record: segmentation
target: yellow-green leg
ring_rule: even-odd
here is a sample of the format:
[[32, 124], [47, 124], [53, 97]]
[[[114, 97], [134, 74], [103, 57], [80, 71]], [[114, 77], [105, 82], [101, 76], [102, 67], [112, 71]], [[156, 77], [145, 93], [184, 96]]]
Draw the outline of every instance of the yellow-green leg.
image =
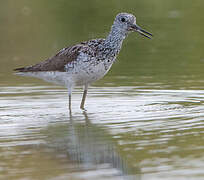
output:
[[69, 109], [71, 112], [71, 94], [69, 94]]
[[69, 104], [68, 109], [69, 107], [69, 112], [71, 112], [71, 97], [72, 91], [72, 87], [68, 87], [68, 94], [69, 100]]
[[88, 85], [86, 85], [85, 84], [84, 89], [83, 95], [80, 107], [82, 110], [85, 110], [84, 105], [85, 105], [85, 101], [87, 94], [88, 89]]

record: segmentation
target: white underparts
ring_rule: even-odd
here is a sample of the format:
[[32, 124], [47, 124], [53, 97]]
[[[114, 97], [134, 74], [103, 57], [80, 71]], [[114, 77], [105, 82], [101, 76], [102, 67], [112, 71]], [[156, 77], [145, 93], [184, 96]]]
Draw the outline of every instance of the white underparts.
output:
[[[55, 71], [47, 71], [29, 72], [25, 72], [19, 73], [19, 75], [28, 76], [34, 77], [42, 79], [46, 81], [65, 86], [71, 89], [76, 85], [87, 85], [92, 83], [100, 79], [108, 72], [116, 58], [117, 55], [121, 49], [122, 43], [126, 36], [128, 32], [115, 25], [113, 25], [110, 33], [104, 42], [105, 43], [100, 43], [100, 40], [96, 41], [90, 41], [88, 48], [86, 47], [80, 51], [76, 59], [68, 63], [64, 66], [65, 72]], [[95, 47], [95, 48], [91, 48], [91, 46]], [[98, 49], [96, 47], [98, 44]]]
[[99, 61], [92, 59], [87, 55], [83, 53], [81, 53], [78, 57], [76, 61], [73, 61], [64, 66], [66, 67], [65, 68], [66, 72], [52, 71], [48, 71], [28, 72], [23, 72], [17, 73], [18, 75], [27, 76], [38, 78], [42, 79], [48, 82], [54, 83], [60, 85], [67, 86], [65, 87], [71, 88], [75, 86], [76, 85], [85, 85], [90, 84], [100, 79], [108, 72], [111, 67], [113, 62], [109, 60]]

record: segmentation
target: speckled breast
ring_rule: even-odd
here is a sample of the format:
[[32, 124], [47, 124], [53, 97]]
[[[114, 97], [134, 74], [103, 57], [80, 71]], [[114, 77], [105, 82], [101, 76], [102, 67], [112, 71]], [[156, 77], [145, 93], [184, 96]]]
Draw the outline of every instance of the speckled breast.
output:
[[94, 61], [88, 61], [83, 63], [83, 65], [78, 64], [77, 68], [75, 68], [73, 72], [72, 77], [74, 80], [76, 85], [80, 85], [89, 84], [94, 82], [100, 79], [108, 72], [111, 67], [113, 62], [111, 61], [106, 60], [104, 61], [98, 61], [92, 60]]
[[89, 49], [89, 53], [85, 52], [81, 52], [77, 58], [77, 60], [75, 61], [73, 61], [65, 66], [66, 71], [70, 74], [75, 85], [80, 85], [89, 84], [101, 78], [108, 72], [116, 58], [116, 54], [110, 53], [111, 52], [105, 53], [98, 53], [97, 55]]

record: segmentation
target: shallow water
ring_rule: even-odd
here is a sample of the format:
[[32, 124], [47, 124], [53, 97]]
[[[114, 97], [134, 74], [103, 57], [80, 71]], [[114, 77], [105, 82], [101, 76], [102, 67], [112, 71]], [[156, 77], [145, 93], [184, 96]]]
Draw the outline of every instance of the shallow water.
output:
[[[204, 117], [204, 91], [200, 90], [163, 90], [143, 89], [139, 87], [111, 87], [101, 88], [91, 87], [87, 101], [87, 112], [81, 112], [78, 108], [81, 96], [81, 90], [78, 88], [73, 96], [73, 105], [72, 114], [69, 114], [67, 106], [66, 91], [53, 86], [24, 86], [20, 87], [4, 87], [1, 91], [0, 152], [0, 166], [1, 168], [0, 179], [61, 179], [104, 179], [108, 178], [113, 179], [164, 179], [173, 179], [178, 177], [185, 178], [187, 175], [189, 179], [202, 179], [204, 175], [203, 171], [204, 165], [203, 139], [204, 127], [203, 119]], [[6, 92], [7, 96], [3, 96]]]
[[[90, 1], [27, 1], [23, 0], [15, 1], [8, 0], [0, 3], [0, 127], [0, 179], [7, 180], [96, 180], [110, 179], [115, 180], [164, 180], [186, 179], [199, 180], [204, 179], [204, 85], [204, 59], [203, 48], [204, 42], [203, 33], [204, 29], [203, 12], [204, 1], [153, 1], [146, 0], [130, 1]], [[121, 11], [131, 12], [137, 15], [138, 24], [155, 35], [152, 41], [143, 38], [135, 34], [131, 34], [125, 41], [117, 62], [113, 66], [108, 74], [89, 88], [86, 104], [87, 112], [82, 112], [79, 108], [83, 89], [78, 88], [74, 91], [72, 99], [72, 114], [68, 110], [68, 98], [66, 89], [32, 78], [14, 76], [12, 69], [26, 65], [34, 64], [52, 55], [60, 49], [68, 45], [92, 38], [105, 37], [110, 28], [114, 16]]]

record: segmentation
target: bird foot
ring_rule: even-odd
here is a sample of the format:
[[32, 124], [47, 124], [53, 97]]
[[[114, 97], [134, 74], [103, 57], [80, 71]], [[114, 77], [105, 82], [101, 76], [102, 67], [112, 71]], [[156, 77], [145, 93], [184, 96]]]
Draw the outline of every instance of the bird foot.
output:
[[80, 107], [81, 110], [83, 111], [87, 111], [84, 107]]

